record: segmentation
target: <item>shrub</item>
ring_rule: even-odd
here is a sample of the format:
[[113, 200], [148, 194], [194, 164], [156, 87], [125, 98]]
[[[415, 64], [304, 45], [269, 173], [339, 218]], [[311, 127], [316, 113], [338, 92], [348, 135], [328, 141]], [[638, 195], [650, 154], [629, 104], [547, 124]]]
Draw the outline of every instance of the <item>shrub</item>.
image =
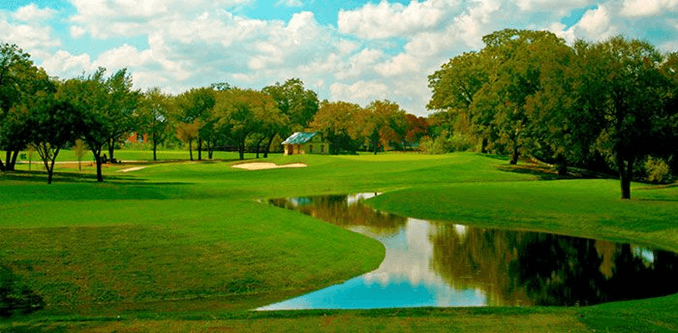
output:
[[664, 183], [671, 182], [673, 179], [669, 165], [667, 164], [665, 160], [657, 158], [649, 157], [645, 164], [645, 168], [647, 175], [647, 180], [657, 183]]

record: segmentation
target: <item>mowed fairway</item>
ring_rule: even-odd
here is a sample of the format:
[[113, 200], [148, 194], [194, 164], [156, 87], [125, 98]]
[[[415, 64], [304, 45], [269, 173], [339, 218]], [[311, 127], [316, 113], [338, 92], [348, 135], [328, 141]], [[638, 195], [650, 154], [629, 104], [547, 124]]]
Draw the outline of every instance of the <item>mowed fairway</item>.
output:
[[234, 162], [174, 163], [150, 164], [143, 169], [123, 174], [106, 169], [107, 181], [99, 185], [89, 171], [83, 175], [72, 169], [57, 169], [56, 183], [48, 186], [43, 173], [0, 176], [0, 265], [10, 268], [20, 282], [42, 296], [47, 306], [34, 314], [6, 319], [0, 327], [20, 329], [119, 331], [201, 331], [206, 330], [299, 331], [324, 330], [331, 331], [590, 331], [678, 331], [678, 300], [676, 296], [583, 308], [479, 309], [421, 309], [361, 311], [314, 311], [255, 313], [248, 310], [341, 281], [376, 268], [383, 257], [383, 247], [378, 242], [303, 215], [260, 203], [258, 199], [303, 195], [378, 191], [387, 193], [369, 201], [374, 207], [409, 216], [496, 227], [552, 231], [557, 233], [636, 242], [678, 251], [678, 188], [634, 184], [631, 201], [619, 201], [619, 181], [602, 179], [540, 180], [540, 176], [506, 168], [504, 159], [467, 153], [436, 156], [401, 154], [346, 156], [276, 156], [265, 160], [280, 164], [305, 163], [307, 168], [248, 171], [230, 167]]

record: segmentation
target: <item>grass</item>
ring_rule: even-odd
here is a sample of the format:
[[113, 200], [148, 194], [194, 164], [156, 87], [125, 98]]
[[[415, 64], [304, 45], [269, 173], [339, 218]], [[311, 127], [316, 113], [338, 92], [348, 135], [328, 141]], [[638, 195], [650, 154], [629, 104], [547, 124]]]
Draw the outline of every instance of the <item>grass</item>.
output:
[[[412, 309], [363, 311], [313, 311], [252, 313], [247, 310], [335, 283], [375, 268], [383, 257], [383, 248], [378, 242], [296, 213], [260, 204], [257, 199], [302, 195], [380, 191], [388, 193], [369, 201], [377, 208], [414, 217], [504, 228], [539, 230], [604, 239], [631, 241], [678, 251], [678, 228], [673, 220], [678, 214], [678, 188], [634, 184], [633, 201], [619, 201], [619, 181], [604, 179], [551, 180], [538, 173], [505, 167], [506, 160], [471, 154], [432, 156], [413, 154], [384, 154], [352, 156], [273, 156], [266, 160], [280, 164], [302, 162], [308, 168], [247, 171], [231, 168], [232, 162], [171, 163], [147, 164], [145, 169], [122, 174], [114, 171], [136, 165], [124, 164], [105, 169], [106, 184], [95, 183], [92, 168], [80, 172], [67, 165], [57, 166], [55, 184], [46, 186], [43, 172], [37, 171], [0, 175], [0, 264], [10, 268], [21, 282], [43, 297], [48, 306], [32, 315], [13, 317], [0, 323], [0, 331], [7, 329], [122, 331], [270, 330], [377, 331], [588, 331], [663, 331], [678, 330], [678, 296], [581, 308]], [[150, 152], [121, 151], [117, 153], [122, 160]], [[234, 160], [229, 152], [218, 158]]]

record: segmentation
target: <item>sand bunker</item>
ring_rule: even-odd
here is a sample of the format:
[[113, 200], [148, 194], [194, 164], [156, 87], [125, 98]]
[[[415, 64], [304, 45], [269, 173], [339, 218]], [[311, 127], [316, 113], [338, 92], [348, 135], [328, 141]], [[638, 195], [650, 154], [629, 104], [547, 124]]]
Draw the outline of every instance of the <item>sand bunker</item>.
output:
[[143, 166], [145, 167], [136, 167], [120, 170], [118, 170], [118, 172], [122, 172], [124, 173], [134, 171], [145, 169], [147, 167]]
[[268, 169], [289, 168], [300, 168], [308, 166], [302, 163], [297, 163], [281, 165], [277, 165], [273, 163], [267, 162], [257, 162], [253, 163], [245, 163], [233, 165], [232, 167], [237, 168], [248, 170], [263, 170]]

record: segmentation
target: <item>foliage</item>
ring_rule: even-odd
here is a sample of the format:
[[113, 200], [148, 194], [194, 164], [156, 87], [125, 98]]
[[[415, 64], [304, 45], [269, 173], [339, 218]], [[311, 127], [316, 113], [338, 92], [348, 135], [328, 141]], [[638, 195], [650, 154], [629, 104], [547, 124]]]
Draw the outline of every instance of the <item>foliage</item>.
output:
[[656, 183], [666, 183], [671, 182], [674, 178], [671, 172], [669, 165], [662, 159], [652, 157], [648, 157], [644, 166], [647, 173], [647, 180]]
[[309, 127], [313, 130], [321, 132], [326, 140], [330, 141], [330, 152], [335, 155], [339, 154], [342, 151], [355, 152], [357, 148], [353, 140], [356, 134], [354, 128], [354, 118], [361, 108], [356, 104], [344, 102], [333, 102], [323, 101], [318, 111], [315, 115]]
[[171, 132], [171, 127], [170, 116], [173, 111], [174, 104], [171, 98], [156, 87], [148, 90], [144, 93], [141, 99], [137, 110], [137, 114], [139, 122], [138, 130], [143, 133], [148, 134], [152, 142], [154, 155], [154, 160], [157, 160], [157, 147], [165, 141]]

